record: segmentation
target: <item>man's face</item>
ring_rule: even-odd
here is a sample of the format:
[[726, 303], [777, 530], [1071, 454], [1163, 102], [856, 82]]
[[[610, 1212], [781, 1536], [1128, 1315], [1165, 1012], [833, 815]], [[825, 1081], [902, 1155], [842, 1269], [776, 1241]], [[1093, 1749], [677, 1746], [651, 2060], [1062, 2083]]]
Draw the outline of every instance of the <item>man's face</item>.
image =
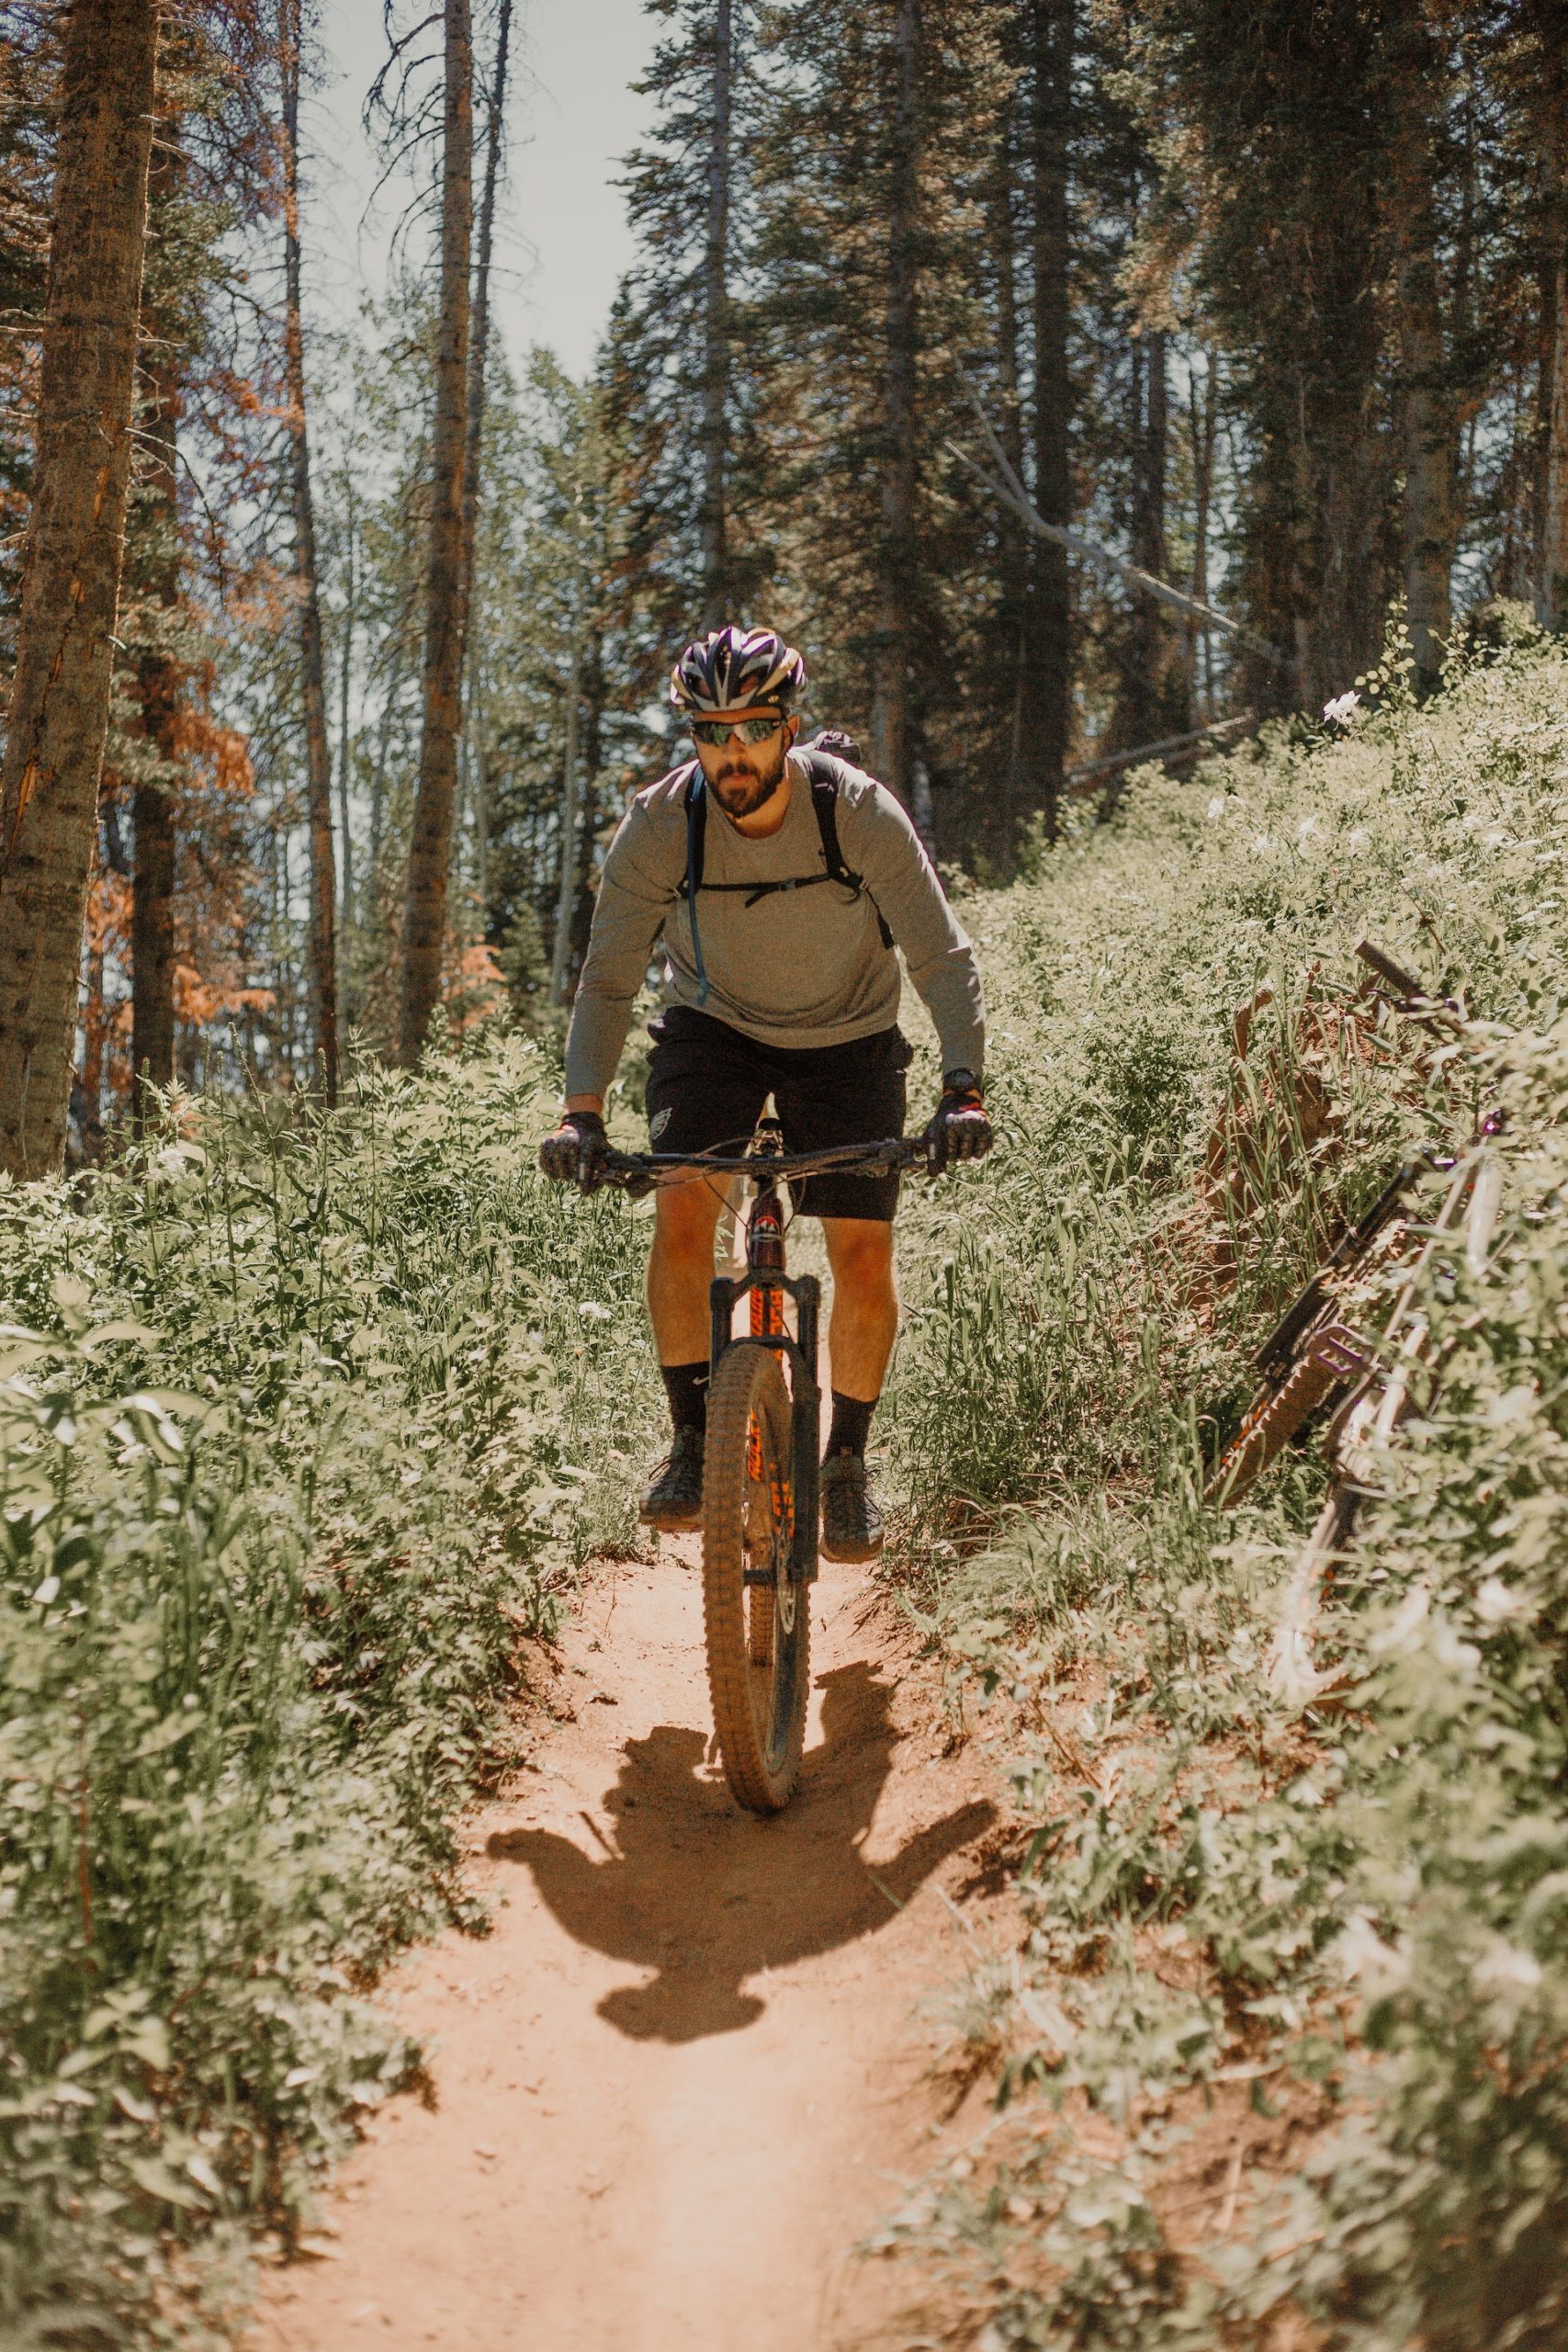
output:
[[[714, 745], [696, 738], [694, 747], [705, 781], [721, 806], [731, 818], [748, 817], [762, 808], [774, 795], [784, 777], [788, 752], [798, 731], [799, 718], [782, 718], [776, 709], [757, 707], [722, 715], [722, 719], [701, 724], [722, 724], [728, 729], [723, 743]], [[752, 744], [742, 740], [741, 724], [748, 720], [777, 722], [761, 741]]]

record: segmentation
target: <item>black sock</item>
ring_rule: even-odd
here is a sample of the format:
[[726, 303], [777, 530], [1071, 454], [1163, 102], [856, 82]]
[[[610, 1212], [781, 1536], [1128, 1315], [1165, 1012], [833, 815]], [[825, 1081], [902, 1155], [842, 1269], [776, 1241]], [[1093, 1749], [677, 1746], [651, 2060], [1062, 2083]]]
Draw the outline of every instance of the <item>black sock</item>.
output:
[[672, 1421], [677, 1431], [687, 1427], [705, 1432], [706, 1404], [709, 1373], [709, 1361], [705, 1358], [694, 1363], [677, 1365], [664, 1364], [660, 1368], [667, 1392]]
[[831, 1396], [833, 1411], [826, 1451], [828, 1457], [847, 1451], [858, 1456], [863, 1455], [877, 1400], [859, 1401], [833, 1389]]

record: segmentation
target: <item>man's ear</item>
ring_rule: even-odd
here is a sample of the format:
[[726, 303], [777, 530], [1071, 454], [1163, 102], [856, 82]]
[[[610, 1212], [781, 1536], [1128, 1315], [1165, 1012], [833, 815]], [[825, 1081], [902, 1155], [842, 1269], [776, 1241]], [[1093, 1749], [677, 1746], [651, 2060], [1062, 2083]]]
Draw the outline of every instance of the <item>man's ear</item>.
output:
[[785, 722], [786, 742], [786, 750], [792, 748], [798, 735], [801, 724], [799, 714], [789, 716]]

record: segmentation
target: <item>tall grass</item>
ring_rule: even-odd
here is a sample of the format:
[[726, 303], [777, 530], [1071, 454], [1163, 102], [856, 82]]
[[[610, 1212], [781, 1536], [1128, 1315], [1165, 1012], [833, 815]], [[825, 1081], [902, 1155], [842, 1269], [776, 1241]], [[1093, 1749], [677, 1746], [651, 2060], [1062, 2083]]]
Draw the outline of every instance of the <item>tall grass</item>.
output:
[[[976, 905], [999, 1041], [992, 1069], [1007, 1144], [962, 1195], [916, 1204], [905, 1247], [913, 1308], [893, 1417], [918, 1601], [1012, 1729], [1018, 1800], [1034, 1834], [1021, 1874], [1018, 1952], [969, 2023], [1017, 2109], [1005, 2164], [917, 2198], [898, 2233], [967, 2255], [985, 2346], [1275, 2346], [1303, 2338], [1363, 2352], [1557, 2346], [1568, 2333], [1568, 1971], [1562, 1962], [1568, 1521], [1568, 1241], [1562, 1226], [1568, 1131], [1568, 660], [1525, 631], [1492, 664], [1455, 670], [1439, 702], [1411, 707], [1396, 658], [1348, 741], [1275, 738], [1179, 786], [1139, 777], [1114, 833], [1073, 840], [1029, 884]], [[1249, 1354], [1291, 1292], [1416, 1139], [1463, 1144], [1483, 1105], [1505, 1108], [1503, 1208], [1489, 1263], [1438, 1252], [1420, 1293], [1443, 1379], [1391, 1456], [1318, 1632], [1348, 1690], [1337, 1713], [1286, 1702], [1267, 1673], [1281, 1589], [1322, 1490], [1312, 1454], [1292, 1452], [1240, 1510], [1205, 1510], [1201, 1476], [1251, 1386]], [[1461, 1043], [1350, 1009], [1353, 1052], [1318, 1052], [1362, 978], [1349, 950], [1366, 930], [1478, 1018]], [[1252, 2083], [1258, 2161], [1191, 2210], [1166, 2184], [1216, 2101], [1238, 2146], [1248, 2110], [1232, 2079]], [[1102, 2119], [1087, 2139], [1055, 2120], [1075, 2090]], [[1238, 1065], [1232, 1014], [1270, 989]], [[1374, 1315], [1393, 1276], [1372, 1271], [1359, 1311]]]
[[536, 1050], [516, 1040], [412, 1080], [367, 1069], [334, 1115], [265, 1103], [193, 1103], [137, 1159], [97, 1178], [86, 1204], [63, 1187], [0, 1191], [0, 1265], [11, 1326], [0, 1338], [0, 2333], [7, 2343], [125, 2344], [216, 2311], [248, 2231], [304, 2227], [313, 2178], [352, 2116], [408, 2078], [418, 2054], [362, 1996], [395, 1943], [457, 1909], [452, 1814], [506, 1738], [499, 1713], [521, 1641], [547, 1628], [584, 1551], [627, 1537], [626, 1459], [646, 1436], [637, 1238], [615, 1205], [565, 1203], [531, 1165], [556, 1083]]

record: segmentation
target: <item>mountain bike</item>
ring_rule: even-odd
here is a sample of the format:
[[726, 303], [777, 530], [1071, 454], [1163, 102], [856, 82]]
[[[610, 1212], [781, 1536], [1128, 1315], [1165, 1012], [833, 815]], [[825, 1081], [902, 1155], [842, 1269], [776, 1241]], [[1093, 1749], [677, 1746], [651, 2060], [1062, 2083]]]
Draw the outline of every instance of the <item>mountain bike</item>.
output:
[[[702, 1526], [705, 1647], [716, 1731], [728, 1784], [739, 1804], [761, 1815], [781, 1810], [792, 1793], [801, 1759], [809, 1683], [809, 1586], [817, 1577], [820, 1395], [817, 1375], [820, 1286], [816, 1276], [786, 1272], [786, 1183], [830, 1171], [885, 1175], [925, 1158], [925, 1144], [913, 1138], [787, 1155], [777, 1121], [766, 1118], [743, 1153], [698, 1156], [610, 1153], [603, 1180], [635, 1197], [695, 1179], [740, 1179], [750, 1196], [744, 1276], [716, 1276], [711, 1286], [711, 1339]], [[749, 1298], [749, 1330], [734, 1337], [735, 1307]], [[794, 1306], [796, 1329], [787, 1329], [786, 1300]]]

